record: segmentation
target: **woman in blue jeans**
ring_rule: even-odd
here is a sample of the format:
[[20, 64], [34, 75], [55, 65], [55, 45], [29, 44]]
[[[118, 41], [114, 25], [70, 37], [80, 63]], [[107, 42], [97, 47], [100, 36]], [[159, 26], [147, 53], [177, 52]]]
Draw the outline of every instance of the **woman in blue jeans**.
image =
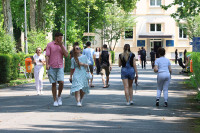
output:
[[159, 106], [159, 100], [161, 96], [162, 91], [163, 91], [164, 99], [165, 103], [164, 101], [164, 106], [167, 107], [168, 105], [168, 88], [170, 83], [172, 70], [171, 69], [171, 65], [170, 60], [164, 57], [165, 55], [165, 49], [163, 48], [159, 48], [158, 51], [159, 58], [156, 59], [154, 68], [154, 72], [158, 73], [157, 78], [157, 93], [156, 102], [156, 106]]
[[[134, 78], [136, 81], [138, 78], [138, 74], [136, 65], [135, 56], [130, 50], [130, 46], [129, 44], [125, 44], [124, 47], [124, 52], [119, 55], [119, 59], [118, 64], [120, 68], [122, 65], [121, 72], [121, 78], [123, 82], [125, 95], [127, 103], [125, 104], [128, 105], [133, 105], [133, 90], [132, 86]], [[136, 77], [135, 75], [136, 73]]]

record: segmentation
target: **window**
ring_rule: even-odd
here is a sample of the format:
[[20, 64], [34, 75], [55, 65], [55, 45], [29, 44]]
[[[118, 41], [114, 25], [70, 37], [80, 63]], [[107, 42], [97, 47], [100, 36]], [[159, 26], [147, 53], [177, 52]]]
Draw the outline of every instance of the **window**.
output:
[[161, 25], [162, 24], [150, 24], [150, 31], [153, 32], [161, 32], [161, 28], [162, 30]]
[[161, 6], [161, 0], [150, 0], [150, 6]]
[[130, 30], [126, 30], [125, 33], [125, 39], [133, 39], [133, 30], [129, 29]]
[[187, 28], [179, 28], [179, 38], [187, 38], [186, 29]]

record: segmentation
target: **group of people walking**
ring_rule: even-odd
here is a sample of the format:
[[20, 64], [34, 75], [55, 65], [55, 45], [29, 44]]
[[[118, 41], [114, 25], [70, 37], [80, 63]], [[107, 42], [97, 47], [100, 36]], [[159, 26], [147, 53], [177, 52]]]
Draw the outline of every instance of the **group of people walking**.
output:
[[[69, 81], [72, 83], [70, 91], [70, 94], [74, 96], [79, 107], [82, 106], [83, 102], [84, 95], [90, 93], [90, 88], [94, 87], [93, 82], [93, 72], [94, 68], [93, 67], [95, 63], [97, 73], [102, 75], [103, 88], [109, 88], [109, 76], [112, 69], [111, 62], [111, 56], [108, 50], [107, 45], [103, 45], [102, 52], [98, 47], [95, 52], [91, 47], [91, 42], [86, 43], [87, 48], [85, 48], [82, 53], [80, 48], [78, 42], [73, 44], [73, 49], [70, 53], [71, 57], [71, 69]], [[41, 67], [46, 64], [46, 69], [48, 70], [48, 74], [49, 80], [52, 85], [53, 102], [53, 106], [61, 106], [62, 104], [61, 94], [63, 89], [64, 81], [63, 56], [67, 57], [68, 53], [62, 42], [62, 38], [63, 34], [61, 33], [55, 33], [55, 40], [47, 44], [46, 51], [46, 62], [43, 56], [39, 57], [40, 55], [38, 51], [41, 51], [41, 48], [36, 48], [38, 49], [36, 52], [37, 56], [35, 56], [33, 61], [37, 67], [35, 69], [43, 68]], [[123, 83], [126, 101], [126, 105], [133, 105], [133, 80], [138, 81], [138, 73], [135, 54], [131, 52], [129, 44], [125, 44], [124, 47], [123, 53], [120, 54], [118, 60], [118, 66], [121, 67], [121, 78]], [[165, 105], [167, 108], [168, 96], [168, 87], [170, 82], [171, 74], [171, 65], [169, 59], [164, 57], [165, 53], [165, 48], [159, 48], [158, 51], [160, 58], [156, 59], [154, 68], [154, 72], [158, 73], [157, 83], [158, 82], [156, 102], [156, 106], [159, 106], [159, 101], [162, 90], [164, 93]], [[36, 83], [36, 87], [39, 93], [42, 88], [42, 80], [43, 79], [39, 78]], [[145, 69], [146, 68], [145, 64], [146, 62], [141, 53], [141, 58]], [[146, 52], [143, 47], [140, 53], [144, 52], [146, 55]], [[57, 83], [59, 84], [58, 89], [58, 95], [56, 87]]]

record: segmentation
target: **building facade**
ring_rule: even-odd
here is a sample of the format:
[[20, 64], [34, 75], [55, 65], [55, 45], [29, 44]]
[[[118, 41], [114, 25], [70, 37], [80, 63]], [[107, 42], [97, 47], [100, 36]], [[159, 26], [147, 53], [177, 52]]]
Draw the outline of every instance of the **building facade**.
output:
[[[166, 57], [170, 59], [174, 59], [175, 57], [175, 50], [178, 49], [179, 55], [179, 57], [182, 57], [185, 49], [188, 51], [192, 51], [192, 46], [190, 45], [190, 41], [188, 37], [182, 28], [178, 27], [177, 22], [176, 24], [175, 20], [169, 15], [173, 13], [177, 10], [178, 5], [173, 7], [172, 7], [166, 11], [159, 6], [162, 5], [167, 5], [173, 2], [173, 0], [141, 0], [137, 2], [136, 8], [131, 15], [135, 17], [136, 25], [137, 26], [133, 27], [133, 30], [125, 31], [124, 36], [119, 40], [115, 50], [117, 58], [119, 53], [123, 52], [123, 48], [124, 44], [130, 44], [131, 46], [131, 51], [135, 53], [137, 56], [137, 52], [139, 48], [143, 47], [146, 49], [147, 53], [147, 58], [149, 58], [150, 53], [153, 47], [155, 53], [159, 47], [162, 47], [166, 49]], [[102, 46], [101, 45], [102, 41], [99, 37], [95, 37], [94, 47]]]

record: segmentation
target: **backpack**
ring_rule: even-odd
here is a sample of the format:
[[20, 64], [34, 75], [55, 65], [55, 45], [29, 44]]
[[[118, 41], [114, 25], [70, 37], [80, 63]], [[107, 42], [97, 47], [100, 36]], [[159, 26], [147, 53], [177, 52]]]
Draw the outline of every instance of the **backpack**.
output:
[[141, 58], [145, 58], [146, 56], [146, 51], [145, 50], [141, 50], [140, 52], [141, 56]]

